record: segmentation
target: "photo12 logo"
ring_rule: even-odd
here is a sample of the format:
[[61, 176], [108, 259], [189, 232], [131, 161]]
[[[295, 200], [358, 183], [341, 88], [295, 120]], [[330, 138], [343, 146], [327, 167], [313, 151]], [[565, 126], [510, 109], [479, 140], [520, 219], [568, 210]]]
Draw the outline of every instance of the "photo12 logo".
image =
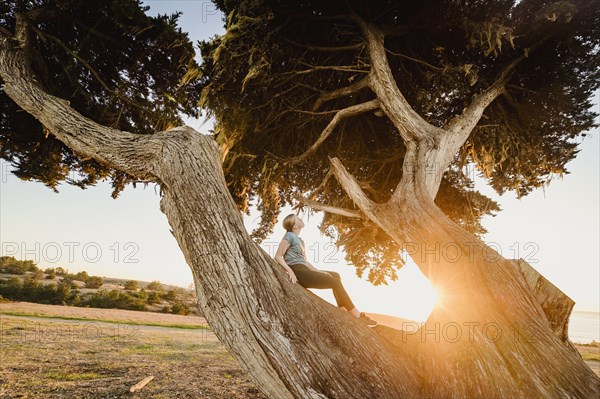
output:
[[39, 242], [29, 243], [21, 242], [21, 243], [6, 241], [1, 244], [1, 252], [3, 256], [12, 256], [24, 260], [31, 260], [37, 263], [44, 261], [50, 263], [65, 262], [72, 263], [78, 261], [84, 261], [90, 263], [95, 263], [101, 260], [105, 256], [110, 256], [115, 263], [137, 263], [140, 261], [135, 257], [139, 250], [139, 245], [135, 242], [129, 242], [123, 243], [115, 242], [103, 248], [103, 246], [97, 242], [92, 241], [88, 242], [51, 242], [43, 243]]
[[201, 19], [202, 23], [206, 23], [207, 22], [209, 17], [213, 15], [220, 15], [221, 12], [217, 9], [216, 5], [211, 1], [201, 1]]

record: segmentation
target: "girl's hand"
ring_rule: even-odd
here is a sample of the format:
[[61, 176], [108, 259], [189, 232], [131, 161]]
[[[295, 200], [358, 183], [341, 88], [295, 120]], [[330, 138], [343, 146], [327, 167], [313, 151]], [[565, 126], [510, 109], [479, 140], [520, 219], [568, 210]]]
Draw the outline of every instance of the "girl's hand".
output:
[[297, 282], [297, 278], [293, 270], [289, 270], [288, 273], [288, 275], [292, 284], [296, 284]]

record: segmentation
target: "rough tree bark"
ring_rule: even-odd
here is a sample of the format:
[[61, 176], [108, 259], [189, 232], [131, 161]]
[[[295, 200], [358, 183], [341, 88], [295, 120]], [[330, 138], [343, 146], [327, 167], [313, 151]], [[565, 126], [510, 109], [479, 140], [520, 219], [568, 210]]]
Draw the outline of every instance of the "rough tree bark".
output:
[[[438, 250], [439, 257], [412, 255], [423, 272], [442, 293], [443, 299], [420, 330], [403, 332], [379, 327], [370, 330], [348, 314], [289, 281], [283, 269], [250, 238], [244, 227], [242, 218], [227, 188], [221, 165], [222, 153], [216, 142], [186, 126], [145, 136], [102, 127], [72, 110], [66, 102], [41, 90], [28, 66], [26, 47], [15, 38], [1, 37], [0, 42], [0, 72], [5, 91], [19, 106], [42, 122], [48, 130], [80, 156], [92, 157], [137, 177], [161, 184], [161, 206], [194, 277], [199, 307], [212, 328], [261, 391], [273, 398], [529, 397], [592, 397], [600, 395], [600, 380], [554, 332], [537, 299], [519, 272], [497, 253], [447, 218], [433, 203], [435, 179], [424, 185], [418, 173], [404, 176], [389, 204], [376, 204], [369, 200], [338, 160], [331, 159], [335, 175], [363, 213], [400, 243], [414, 243], [419, 251], [426, 245], [446, 245], [462, 256], [459, 262]], [[410, 138], [412, 161], [437, 158], [434, 139]], [[503, 334], [497, 342], [491, 342], [484, 327], [493, 322]], [[380, 96], [382, 111], [392, 113], [408, 104], [392, 105]], [[435, 331], [436, 322], [440, 333], [422, 335], [421, 331]], [[498, 255], [493, 262], [485, 254]], [[458, 329], [463, 335], [455, 340]]]

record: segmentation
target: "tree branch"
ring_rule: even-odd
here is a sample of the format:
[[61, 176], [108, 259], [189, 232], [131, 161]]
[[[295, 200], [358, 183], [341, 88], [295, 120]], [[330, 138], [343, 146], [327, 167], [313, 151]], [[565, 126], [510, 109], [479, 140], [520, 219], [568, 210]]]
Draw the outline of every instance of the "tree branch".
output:
[[443, 130], [432, 125], [419, 115], [410, 105], [398, 88], [387, 59], [383, 31], [373, 25], [366, 22], [357, 14], [353, 13], [354, 20], [358, 25], [367, 44], [368, 53], [371, 61], [371, 71], [369, 75], [369, 85], [380, 101], [381, 108], [397, 129], [404, 140], [405, 144], [412, 141], [427, 141], [430, 147], [437, 148]]
[[286, 38], [284, 40], [289, 43], [295, 46], [309, 50], [313, 51], [324, 52], [334, 52], [341, 51], [358, 50], [360, 49], [365, 45], [361, 42], [349, 45], [341, 46], [318, 46], [299, 43]]
[[43, 32], [32, 26], [30, 28], [37, 34], [43, 37], [51, 40], [58, 44], [62, 49], [70, 55], [81, 63], [84, 67], [88, 69], [100, 84], [110, 93], [114, 95], [125, 102], [141, 110], [146, 112], [150, 112], [150, 110], [112, 89], [108, 85], [102, 78], [98, 72], [85, 60], [63, 43], [59, 38], [49, 34]]
[[359, 91], [365, 87], [369, 87], [369, 82], [368, 77], [365, 77], [348, 86], [344, 87], [322, 94], [317, 100], [313, 108], [313, 111], [316, 111], [326, 102], [340, 97], [349, 95]]
[[162, 147], [162, 141], [159, 135], [135, 134], [121, 131], [101, 125], [82, 115], [69, 106], [69, 102], [49, 94], [41, 89], [29, 65], [26, 55], [27, 48], [13, 38], [2, 36], [0, 40], [0, 77], [4, 82], [4, 92], [18, 105], [37, 119], [62, 142], [80, 156], [93, 158], [112, 167], [144, 180], [159, 181], [151, 168]]
[[[416, 160], [422, 160], [426, 159], [426, 168], [430, 169], [430, 173], [426, 173], [424, 177], [421, 171], [417, 171], [421, 176], [417, 176], [417, 184], [421, 185], [421, 189], [426, 189], [431, 199], [434, 199], [439, 189], [443, 174], [452, 161], [454, 157], [479, 122], [486, 108], [505, 90], [505, 86], [508, 82], [517, 65], [527, 57], [526, 52], [514, 60], [501, 71], [493, 82], [486, 90], [479, 94], [474, 96], [471, 102], [463, 112], [463, 113], [455, 117], [448, 123], [441, 141], [440, 150], [434, 154], [419, 154]], [[398, 198], [395, 194], [393, 198]]]
[[297, 193], [294, 196], [295, 199], [304, 204], [312, 208], [319, 210], [352, 218], [363, 218], [359, 212], [353, 210], [341, 208], [325, 204], [320, 203], [316, 201], [308, 199], [304, 197], [301, 194]]
[[362, 211], [368, 216], [372, 216], [372, 211], [376, 204], [367, 197], [357, 180], [348, 172], [337, 157], [332, 158], [328, 157], [332, 166], [336, 178], [342, 187], [358, 207]]
[[423, 65], [429, 68], [437, 71], [442, 72], [446, 69], [445, 68], [439, 67], [437, 67], [422, 60], [408, 56], [405, 55], [401, 53], [397, 53], [392, 51], [386, 48], [386, 52], [399, 57], [404, 58]]
[[308, 65], [312, 68], [301, 70], [294, 70], [286, 72], [281, 73], [278, 75], [301, 75], [315, 72], [323, 70], [332, 70], [346, 72], [351, 72], [368, 73], [368, 70], [364, 69], [359, 69], [355, 66], [349, 65], [342, 66], [332, 65]]
[[[515, 68], [526, 56], [522, 55], [511, 62], [508, 66], [504, 68], [495, 80], [493, 84], [480, 94], [474, 96], [471, 102], [464, 110], [461, 114], [451, 119], [446, 129], [453, 135], [457, 135], [458, 140], [463, 138], [466, 139], [472, 130], [479, 121], [484, 111], [490, 103], [494, 101], [503, 91], [505, 85], [508, 81]], [[461, 143], [459, 147], [463, 144]]]
[[287, 161], [286, 163], [295, 164], [303, 161], [315, 151], [327, 138], [333, 131], [340, 121], [346, 118], [379, 108], [379, 101], [376, 99], [366, 102], [354, 105], [338, 111], [323, 131], [315, 143], [307, 150], [302, 154]]

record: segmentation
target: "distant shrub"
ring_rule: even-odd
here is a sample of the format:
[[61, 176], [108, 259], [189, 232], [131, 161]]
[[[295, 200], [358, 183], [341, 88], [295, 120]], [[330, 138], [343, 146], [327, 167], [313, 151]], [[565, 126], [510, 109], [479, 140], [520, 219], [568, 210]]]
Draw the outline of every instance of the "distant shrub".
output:
[[82, 271], [80, 272], [79, 272], [74, 275], [72, 275], [73, 280], [76, 280], [86, 282], [90, 277], [86, 271]]
[[128, 294], [135, 298], [139, 299], [142, 302], [147, 303], [148, 296], [148, 292], [144, 289], [143, 288], [139, 291], [135, 292], [128, 292]]
[[46, 279], [55, 279], [56, 277], [56, 272], [54, 268], [49, 268], [45, 270], [46, 275], [47, 273]]
[[152, 291], [148, 293], [147, 300], [147, 304], [149, 305], [153, 305], [160, 302], [160, 297], [158, 293], [154, 291]]
[[38, 280], [27, 277], [22, 281], [17, 277], [6, 280], [0, 281], [0, 295], [8, 299], [18, 301], [24, 301], [48, 304], [69, 304], [68, 299], [70, 288], [62, 284], [54, 284], [42, 285]]
[[163, 289], [161, 284], [160, 281], [153, 281], [149, 283], [146, 288], [149, 290], [161, 291]]
[[74, 281], [71, 276], [67, 275], [66, 275], [62, 277], [61, 282], [64, 284], [68, 285], [70, 288], [75, 289], [79, 288], [79, 286]]
[[26, 260], [24, 261], [18, 260], [11, 256], [0, 256], [0, 273], [15, 274], [24, 274], [29, 271], [35, 272], [38, 268], [37, 267], [32, 260]]
[[9, 299], [14, 300], [21, 300], [22, 283], [20, 278], [16, 277], [11, 278], [0, 281], [0, 294]]
[[179, 302], [177, 302], [171, 306], [171, 313], [176, 314], [183, 315], [187, 315], [191, 313], [191, 311], [188, 306], [183, 303]]
[[146, 303], [137, 298], [133, 297], [127, 293], [115, 289], [108, 291], [101, 289], [94, 293], [85, 297], [78, 306], [94, 307], [99, 308], [113, 308], [133, 310], [147, 310]]
[[162, 291], [161, 296], [164, 300], [171, 301], [175, 301], [177, 298], [177, 294], [175, 290], [169, 290], [165, 292], [163, 292]]
[[98, 288], [102, 286], [104, 282], [103, 278], [99, 276], [89, 276], [85, 281], [85, 287], [88, 288]]
[[44, 278], [44, 272], [41, 270], [39, 269], [33, 272], [33, 278], [37, 280], [45, 279]]
[[82, 300], [80, 293], [78, 290], [71, 290], [67, 299], [67, 302], [72, 305], [75, 306], [80, 306], [80, 304]]
[[138, 284], [136, 280], [129, 280], [125, 282], [124, 287], [125, 290], [129, 290], [136, 291], [138, 287]]

